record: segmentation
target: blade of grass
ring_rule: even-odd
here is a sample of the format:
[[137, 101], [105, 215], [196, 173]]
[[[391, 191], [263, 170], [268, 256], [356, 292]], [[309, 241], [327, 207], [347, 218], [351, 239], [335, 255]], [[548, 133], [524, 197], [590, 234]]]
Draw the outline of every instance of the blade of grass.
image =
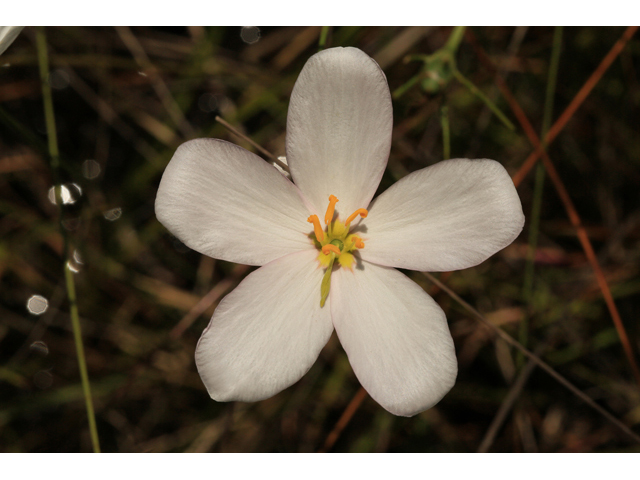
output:
[[428, 272], [422, 272], [423, 275], [444, 291], [464, 308], [471, 313], [485, 326], [512, 346], [521, 351], [524, 355], [584, 402], [599, 413], [606, 418], [634, 441], [640, 444], [640, 437], [627, 426], [599, 405], [548, 364], [541, 359], [535, 354], [524, 347], [516, 340], [501, 329], [490, 322], [477, 310]]
[[[537, 247], [545, 172], [544, 165], [538, 163], [535, 178], [533, 201], [529, 224], [529, 235], [524, 277], [523, 294], [524, 301], [528, 304], [531, 310], [533, 290], [535, 264], [534, 260]], [[552, 122], [554, 99], [562, 41], [562, 27], [555, 27], [551, 59], [548, 77], [541, 134], [541, 138], [545, 138]], [[526, 347], [529, 327], [529, 315], [525, 315], [520, 325], [519, 339], [521, 344]], [[522, 365], [524, 357], [518, 355], [518, 364]]]
[[[619, 338], [636, 382], [640, 385], [640, 369], [636, 361], [627, 333], [608, 285], [596, 256], [591, 242], [572, 201], [553, 163], [545, 150], [526, 115], [500, 75], [496, 75], [496, 82], [535, 150], [534, 154], [541, 155], [543, 163], [570, 220], [576, 231], [577, 236], [592, 268], [615, 327], [618, 333]], [[552, 137], [555, 126], [559, 124], [569, 108], [568, 108], [550, 130], [545, 140], [549, 144], [564, 126], [570, 117], [561, 126]], [[496, 70], [482, 48], [477, 43], [475, 47], [480, 59], [491, 69]], [[632, 35], [638, 27], [629, 27], [625, 33]], [[614, 51], [617, 55], [622, 47], [616, 50], [614, 46], [607, 58]], [[616, 45], [620, 44], [625, 37], [623, 34], [623, 39], [619, 40]], [[581, 93], [584, 88], [575, 96], [586, 95]], [[605, 64], [604, 59], [597, 71]], [[595, 83], [589, 87], [588, 92], [594, 87]], [[587, 84], [595, 77], [593, 74]], [[613, 61], [611, 59], [606, 68]], [[575, 97], [571, 104], [575, 104]], [[517, 182], [514, 175], [514, 184]], [[628, 39], [621, 44], [626, 44]]]
[[60, 166], [56, 127], [51, 87], [48, 82], [49, 70], [46, 37], [44, 27], [38, 27], [36, 31], [36, 39], [45, 118], [51, 167], [54, 179], [56, 203], [58, 207], [60, 228], [64, 241], [63, 259], [64, 263], [64, 273], [75, 345], [89, 425], [91, 439], [94, 453], [100, 453], [100, 446], [85, 356], [77, 304], [73, 274], [69, 268], [69, 241], [67, 232], [63, 225], [61, 187], [59, 175]]

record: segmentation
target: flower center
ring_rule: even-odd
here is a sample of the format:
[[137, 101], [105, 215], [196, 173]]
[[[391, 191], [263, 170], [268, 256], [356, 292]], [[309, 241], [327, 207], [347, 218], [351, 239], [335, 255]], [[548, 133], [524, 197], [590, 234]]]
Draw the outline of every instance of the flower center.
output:
[[323, 307], [329, 293], [331, 273], [336, 259], [341, 267], [352, 269], [354, 260], [353, 252], [366, 246], [363, 241], [358, 235], [349, 233], [351, 222], [359, 216], [366, 219], [368, 212], [364, 207], [357, 210], [342, 223], [338, 218], [334, 219], [335, 205], [339, 200], [333, 195], [329, 196], [329, 204], [325, 216], [326, 233], [323, 229], [317, 215], [312, 215], [306, 220], [314, 226], [314, 243], [319, 250], [318, 261], [326, 269], [321, 286], [321, 307]]

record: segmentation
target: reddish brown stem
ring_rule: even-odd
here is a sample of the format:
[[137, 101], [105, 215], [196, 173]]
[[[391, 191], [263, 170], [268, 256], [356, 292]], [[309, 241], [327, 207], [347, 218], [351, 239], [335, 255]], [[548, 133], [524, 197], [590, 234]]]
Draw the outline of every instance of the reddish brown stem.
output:
[[352, 399], [331, 432], [327, 437], [323, 447], [317, 452], [322, 453], [326, 453], [331, 449], [344, 429], [348, 424], [366, 397], [367, 393], [364, 388], [361, 387]]

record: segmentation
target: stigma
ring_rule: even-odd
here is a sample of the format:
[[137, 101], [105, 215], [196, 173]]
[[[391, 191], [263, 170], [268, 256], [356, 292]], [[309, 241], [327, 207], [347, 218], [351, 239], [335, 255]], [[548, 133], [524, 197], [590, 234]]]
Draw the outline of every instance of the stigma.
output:
[[317, 215], [310, 215], [306, 221], [313, 224], [314, 232], [311, 236], [316, 247], [319, 251], [318, 258], [320, 265], [326, 269], [321, 286], [321, 308], [325, 304], [329, 291], [331, 274], [336, 260], [338, 266], [352, 270], [355, 251], [364, 248], [365, 244], [360, 236], [350, 233], [350, 225], [357, 217], [366, 218], [368, 214], [367, 210], [363, 208], [358, 209], [348, 217], [344, 223], [339, 218], [335, 218], [335, 206], [339, 199], [333, 195], [329, 195], [329, 204], [324, 219], [327, 231], [323, 228]]

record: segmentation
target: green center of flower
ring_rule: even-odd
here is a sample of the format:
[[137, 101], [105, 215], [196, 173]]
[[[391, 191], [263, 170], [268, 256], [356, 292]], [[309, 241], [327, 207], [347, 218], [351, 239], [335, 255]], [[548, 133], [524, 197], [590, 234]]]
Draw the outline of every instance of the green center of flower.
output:
[[368, 214], [368, 210], [361, 208], [357, 210], [343, 223], [338, 219], [334, 219], [335, 205], [339, 200], [332, 194], [329, 198], [329, 205], [325, 215], [326, 233], [322, 228], [317, 215], [312, 215], [308, 218], [308, 222], [313, 224], [314, 228], [313, 240], [319, 251], [318, 260], [326, 270], [321, 283], [321, 297], [320, 306], [323, 307], [329, 294], [331, 275], [336, 259], [340, 267], [352, 269], [354, 259], [353, 252], [365, 246], [362, 238], [355, 234], [350, 234], [350, 223], [359, 215], [364, 219]]

